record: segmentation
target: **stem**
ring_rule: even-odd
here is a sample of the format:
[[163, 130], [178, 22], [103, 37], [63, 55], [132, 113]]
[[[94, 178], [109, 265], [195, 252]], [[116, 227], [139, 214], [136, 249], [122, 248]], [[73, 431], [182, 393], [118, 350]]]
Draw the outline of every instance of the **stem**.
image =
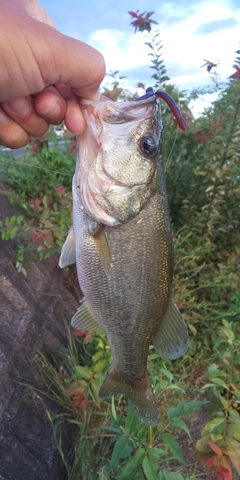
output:
[[153, 431], [152, 426], [148, 426], [147, 435], [147, 443], [149, 448], [152, 448], [153, 444]]

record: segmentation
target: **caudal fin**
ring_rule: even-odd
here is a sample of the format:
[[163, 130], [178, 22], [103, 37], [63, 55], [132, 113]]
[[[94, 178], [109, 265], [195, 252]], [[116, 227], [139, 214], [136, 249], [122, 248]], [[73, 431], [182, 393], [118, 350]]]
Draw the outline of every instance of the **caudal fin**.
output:
[[105, 399], [112, 395], [122, 394], [127, 396], [132, 403], [140, 420], [145, 424], [155, 426], [157, 423], [157, 419], [158, 415], [154, 396], [147, 372], [144, 379], [137, 381], [135, 378], [133, 382], [127, 381], [122, 377], [112, 368], [106, 378], [99, 391], [99, 395], [100, 399]]

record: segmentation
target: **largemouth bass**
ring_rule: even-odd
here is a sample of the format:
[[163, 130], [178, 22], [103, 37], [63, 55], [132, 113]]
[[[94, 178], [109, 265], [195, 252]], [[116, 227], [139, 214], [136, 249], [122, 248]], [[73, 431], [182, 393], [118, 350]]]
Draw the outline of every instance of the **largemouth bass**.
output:
[[[111, 395], [124, 394], [131, 400], [142, 422], [154, 426], [157, 422], [157, 410], [154, 396], [147, 372], [147, 358], [151, 341], [160, 356], [165, 359], [174, 359], [185, 353], [189, 344], [187, 328], [172, 296], [173, 258], [173, 247], [162, 157], [160, 145], [162, 125], [157, 114], [156, 103], [157, 96], [151, 89], [141, 98], [131, 102], [115, 102], [103, 97], [100, 102], [82, 101], [82, 108], [88, 126], [78, 138], [78, 154], [75, 174], [73, 180], [73, 226], [63, 247], [60, 259], [60, 267], [65, 266], [76, 261], [79, 283], [85, 298], [72, 320], [72, 326], [86, 330], [103, 330], [107, 335], [113, 358], [113, 364], [99, 392], [99, 398], [104, 399]], [[166, 99], [179, 120], [180, 126], [184, 127], [184, 121], [172, 99]]]

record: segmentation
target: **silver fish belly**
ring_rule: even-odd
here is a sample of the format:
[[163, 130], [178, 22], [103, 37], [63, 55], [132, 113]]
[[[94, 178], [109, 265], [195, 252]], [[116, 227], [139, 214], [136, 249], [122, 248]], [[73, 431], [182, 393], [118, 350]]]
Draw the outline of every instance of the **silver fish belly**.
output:
[[184, 321], [174, 302], [171, 291], [173, 271], [173, 248], [164, 175], [164, 169], [160, 149], [161, 124], [156, 114], [155, 97], [143, 101], [114, 103], [104, 99], [100, 103], [86, 102], [83, 108], [88, 127], [80, 138], [79, 154], [73, 184], [73, 227], [63, 247], [60, 262], [61, 268], [76, 260], [79, 283], [85, 299], [71, 321], [73, 326], [87, 330], [102, 329], [107, 335], [113, 358], [113, 364], [99, 392], [100, 399], [111, 395], [124, 394], [131, 400], [142, 422], [154, 426], [157, 422], [157, 408], [147, 372], [147, 358], [150, 344], [153, 343], [158, 354], [165, 359], [174, 359], [185, 353], [189, 344], [188, 332]]

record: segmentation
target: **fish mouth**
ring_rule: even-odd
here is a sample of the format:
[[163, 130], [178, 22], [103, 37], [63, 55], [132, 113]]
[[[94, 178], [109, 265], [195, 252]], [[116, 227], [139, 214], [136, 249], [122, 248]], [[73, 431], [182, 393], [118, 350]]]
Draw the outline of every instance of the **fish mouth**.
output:
[[[117, 103], [105, 97], [99, 102], [85, 100], [81, 101], [83, 113], [86, 120], [87, 128], [78, 138], [78, 158], [76, 170], [76, 183], [80, 201], [88, 215], [100, 223], [110, 226], [118, 225], [132, 217], [133, 213], [137, 214], [141, 207], [141, 191], [147, 188], [154, 174], [155, 166], [151, 158], [143, 158], [136, 144], [140, 132], [151, 136], [153, 125], [159, 136], [156, 141], [158, 145], [161, 130], [156, 115], [156, 96], [152, 94], [149, 98], [136, 101], [126, 101]], [[137, 166], [135, 166], [136, 175], [127, 176], [127, 174], [123, 174], [117, 158], [115, 164], [111, 160], [110, 150], [114, 152], [114, 148], [118, 152], [120, 160], [123, 150], [134, 166], [142, 158], [141, 169], [137, 170]], [[124, 194], [126, 198], [125, 206], [130, 209], [129, 215], [123, 213], [120, 203], [124, 203]], [[131, 168], [126, 165], [126, 169]]]

